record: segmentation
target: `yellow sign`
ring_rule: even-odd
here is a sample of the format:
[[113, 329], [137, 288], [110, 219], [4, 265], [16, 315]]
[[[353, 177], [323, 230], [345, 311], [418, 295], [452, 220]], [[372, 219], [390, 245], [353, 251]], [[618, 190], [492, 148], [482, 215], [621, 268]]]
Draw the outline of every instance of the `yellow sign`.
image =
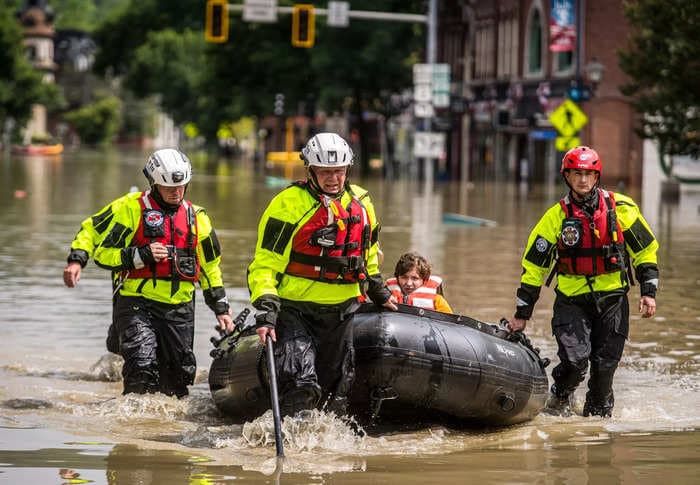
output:
[[580, 138], [573, 136], [560, 136], [555, 139], [555, 146], [556, 150], [561, 152], [565, 152], [581, 144]]
[[570, 137], [575, 134], [588, 122], [588, 118], [584, 112], [570, 99], [566, 99], [549, 115], [549, 119], [558, 132], [565, 137]]

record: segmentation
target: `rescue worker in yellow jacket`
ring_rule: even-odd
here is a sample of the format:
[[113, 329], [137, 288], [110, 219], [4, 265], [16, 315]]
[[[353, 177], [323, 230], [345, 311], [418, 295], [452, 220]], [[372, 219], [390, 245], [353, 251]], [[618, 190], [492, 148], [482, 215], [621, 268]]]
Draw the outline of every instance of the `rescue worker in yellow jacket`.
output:
[[114, 317], [120, 341], [120, 352], [125, 361], [122, 372], [124, 379], [124, 394], [159, 392], [180, 397], [188, 394], [187, 386], [193, 383], [196, 370], [196, 362], [193, 350], [194, 330], [194, 294], [196, 282], [202, 287], [206, 303], [215, 314], [222, 331], [232, 332], [233, 326], [220, 267], [220, 247], [209, 217], [203, 208], [194, 205], [183, 197], [192, 174], [190, 160], [181, 152], [174, 149], [164, 149], [153, 152], [143, 169], [151, 188], [130, 199], [114, 212], [107, 234], [95, 251], [94, 258], [99, 267], [121, 273]]
[[441, 277], [433, 274], [430, 263], [420, 254], [413, 252], [408, 252], [400, 256], [395, 268], [394, 277], [387, 279], [386, 285], [398, 302], [423, 308], [448, 313], [454, 313], [446, 300], [443, 293], [443, 281]]
[[[64, 284], [70, 288], [75, 287], [80, 280], [83, 269], [96, 248], [106, 235], [115, 211], [130, 200], [140, 196], [140, 192], [134, 186], [130, 192], [116, 199], [91, 216], [82, 221], [80, 229], [71, 243], [71, 247], [63, 273]], [[106, 345], [108, 351], [119, 354], [119, 343], [113, 320], [109, 327]], [[118, 283], [118, 273], [113, 273], [113, 282]], [[117, 295], [115, 291], [114, 300], [115, 304]]]
[[377, 258], [379, 225], [368, 192], [361, 187], [347, 183], [347, 171], [353, 162], [353, 152], [346, 141], [335, 133], [320, 133], [311, 138], [301, 152], [307, 173], [306, 180], [293, 183], [274, 197], [260, 219], [254, 259], [248, 269], [248, 282], [252, 304], [256, 309], [257, 333], [264, 344], [269, 333], [274, 342], [280, 398], [280, 407], [282, 415], [292, 415], [301, 410], [320, 407], [342, 415], [347, 413], [347, 398], [354, 376], [354, 359], [352, 318], [365, 294], [376, 304], [397, 310], [379, 272]]
[[555, 414], [570, 414], [574, 391], [585, 378], [590, 363], [590, 373], [583, 415], [611, 416], [614, 404], [613, 377], [622, 355], [629, 328], [629, 307], [627, 293], [632, 282], [632, 266], [640, 287], [639, 311], [644, 319], [656, 314], [656, 295], [659, 279], [657, 260], [658, 243], [636, 204], [630, 197], [598, 188], [603, 164], [597, 152], [589, 147], [579, 146], [568, 151], [562, 159], [561, 172], [570, 190], [568, 194], [546, 212], [531, 232], [523, 254], [521, 284], [517, 292], [516, 313], [509, 323], [511, 331], [523, 330], [532, 314], [543, 282], [551, 266], [555, 265], [547, 284], [556, 271], [557, 282], [552, 322], [552, 330], [558, 345], [559, 364], [552, 370], [553, 383], [545, 411]]

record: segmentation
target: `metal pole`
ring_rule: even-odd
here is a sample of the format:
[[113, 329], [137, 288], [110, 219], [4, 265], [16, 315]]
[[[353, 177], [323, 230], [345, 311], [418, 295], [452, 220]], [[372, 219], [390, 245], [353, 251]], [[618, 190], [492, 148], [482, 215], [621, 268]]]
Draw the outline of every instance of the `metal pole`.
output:
[[[427, 44], [426, 47], [426, 60], [429, 65], [434, 65], [436, 61], [436, 46], [437, 14], [437, 0], [429, 0]], [[427, 193], [432, 192], [433, 184], [433, 174], [434, 160], [428, 157], [424, 158], [424, 176], [425, 188]], [[428, 132], [431, 131], [431, 119], [427, 118], [424, 122], [424, 131]]]
[[284, 458], [283, 442], [281, 427], [281, 418], [280, 414], [278, 393], [273, 344], [272, 339], [268, 333], [266, 340], [266, 343], [268, 370], [270, 385], [271, 402], [273, 414], [277, 458]]

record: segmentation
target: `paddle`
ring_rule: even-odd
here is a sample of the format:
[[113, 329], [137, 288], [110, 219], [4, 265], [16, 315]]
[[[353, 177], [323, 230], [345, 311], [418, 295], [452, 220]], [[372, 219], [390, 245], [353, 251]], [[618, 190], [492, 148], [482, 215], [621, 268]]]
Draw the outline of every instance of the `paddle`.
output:
[[266, 338], [267, 361], [270, 384], [270, 388], [271, 402], [273, 414], [275, 433], [276, 450], [278, 458], [283, 458], [284, 456], [281, 426], [281, 421], [278, 396], [277, 381], [273, 348], [273, 343], [269, 333]]

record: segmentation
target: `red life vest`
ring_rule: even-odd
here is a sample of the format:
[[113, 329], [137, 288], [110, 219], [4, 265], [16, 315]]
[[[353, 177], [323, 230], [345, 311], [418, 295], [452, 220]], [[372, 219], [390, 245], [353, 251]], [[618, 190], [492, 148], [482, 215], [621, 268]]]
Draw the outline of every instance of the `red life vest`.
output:
[[615, 213], [615, 203], [612, 193], [599, 189], [599, 198], [598, 205], [592, 219], [577, 205], [572, 203], [568, 195], [559, 202], [566, 216], [562, 223], [562, 229], [557, 242], [558, 261], [557, 272], [563, 274], [586, 275], [592, 276], [622, 270], [625, 256], [624, 238]]
[[435, 310], [436, 307], [435, 302], [438, 290], [443, 281], [441, 277], [435, 275], [431, 275], [428, 280], [424, 281], [422, 286], [415, 289], [414, 291], [407, 295], [403, 293], [396, 277], [393, 277], [386, 280], [386, 285], [398, 302], [427, 309]]
[[[366, 269], [367, 255], [370, 246], [371, 224], [365, 207], [355, 195], [350, 192], [351, 200], [348, 206], [344, 208], [338, 199], [322, 194], [318, 196], [319, 201], [316, 211], [296, 233], [293, 238], [289, 262], [285, 270], [285, 274], [331, 283], [347, 284], [356, 283], [366, 279]], [[306, 189], [306, 183], [301, 183], [296, 186]]]
[[148, 278], [181, 279], [191, 281], [197, 281], [200, 273], [200, 266], [196, 251], [198, 241], [196, 217], [194, 210], [190, 202], [183, 200], [175, 214], [166, 216], [148, 190], [144, 192], [138, 200], [142, 210], [142, 216], [135, 234], [130, 245], [138, 247], [155, 242], [159, 242], [172, 248], [168, 258], [160, 261], [154, 265], [147, 265], [142, 268], [129, 270], [129, 278]]

